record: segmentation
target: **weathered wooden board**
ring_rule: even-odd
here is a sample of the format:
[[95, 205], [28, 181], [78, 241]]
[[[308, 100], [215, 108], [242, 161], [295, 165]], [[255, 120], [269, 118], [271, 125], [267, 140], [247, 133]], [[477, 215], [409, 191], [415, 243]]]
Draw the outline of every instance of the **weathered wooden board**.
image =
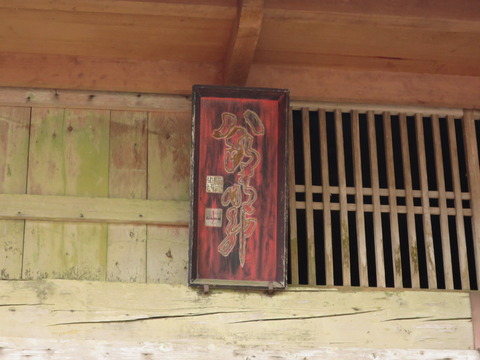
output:
[[[30, 108], [4, 107], [0, 107], [0, 193], [25, 193], [26, 188], [28, 153], [28, 145], [30, 118]], [[4, 221], [0, 220], [0, 279], [20, 279], [23, 250], [23, 243], [24, 221]]]
[[[68, 351], [54, 341], [62, 340], [62, 344], [76, 347], [92, 341], [107, 346], [120, 343], [124, 346], [140, 349], [146, 343], [145, 359], [155, 344], [169, 358], [190, 358], [184, 354], [198, 355], [197, 351], [211, 358], [238, 358], [238, 354], [244, 355], [243, 360], [257, 354], [259, 358], [276, 355], [290, 359], [298, 353], [310, 358], [309, 354], [318, 356], [328, 353], [331, 359], [336, 350], [352, 354], [352, 348], [370, 349], [368, 358], [390, 359], [403, 352], [411, 358], [433, 350], [444, 351], [442, 359], [448, 356], [454, 359], [474, 359], [472, 326], [469, 294], [457, 292], [407, 291], [338, 291], [319, 288], [297, 287], [269, 296], [263, 292], [214, 290], [208, 295], [181, 285], [153, 284], [130, 284], [61, 280], [0, 282], [0, 337], [9, 352], [12, 347], [18, 351], [22, 345], [45, 351], [40, 344], [52, 344], [50, 353]], [[386, 349], [403, 349], [396, 354]], [[88, 351], [99, 351], [102, 347]]]
[[0, 219], [17, 220], [15, 219], [78, 222], [105, 223], [142, 224], [158, 224], [178, 226], [187, 226], [189, 218], [189, 203], [185, 201], [173, 201], [107, 198], [99, 197], [87, 197], [65, 196], [20, 194], [0, 194], [0, 201], [3, 205], [0, 209]]
[[121, 93], [94, 91], [82, 91], [58, 89], [44, 89], [6, 88], [4, 87], [0, 89], [1, 95], [0, 102], [2, 105], [13, 106], [45, 107], [68, 108], [107, 109], [114, 110], [132, 110], [137, 109], [143, 111], [149, 110], [166, 111], [190, 111], [191, 107], [191, 102], [187, 96], [137, 93]]
[[[148, 200], [180, 200], [185, 203], [189, 198], [191, 131], [191, 112], [150, 112], [148, 122]], [[147, 226], [147, 282], [186, 283], [187, 279], [188, 233], [187, 229], [164, 228], [155, 226]], [[189, 216], [188, 210], [182, 214]]]
[[[28, 186], [27, 193], [32, 194], [88, 196], [108, 196], [109, 111], [69, 110], [36, 108], [32, 110]], [[23, 278], [41, 278], [45, 277], [95, 279], [104, 279], [106, 265], [107, 224], [44, 223], [27, 221], [26, 226], [23, 274]]]
[[148, 129], [148, 199], [159, 200], [189, 200], [189, 185], [191, 130], [191, 112], [149, 112]]
[[[110, 153], [109, 196], [119, 198], [146, 199], [147, 183], [147, 112], [112, 111], [110, 122]], [[115, 281], [146, 282], [146, 225], [109, 225], [108, 229], [107, 262], [107, 279]]]
[[183, 340], [176, 342], [134, 342], [126, 340], [120, 341], [116, 339], [109, 341], [88, 340], [82, 341], [45, 340], [18, 338], [0, 338], [0, 345], [2, 349], [0, 359], [15, 359], [32, 358], [40, 360], [77, 360], [80, 353], [83, 360], [110, 359], [162, 359], [195, 360], [199, 359], [214, 360], [220, 359], [247, 360], [253, 359], [258, 360], [340, 360], [363, 359], [388, 360], [446, 360], [479, 360], [480, 356], [476, 350], [441, 350], [419, 349], [389, 349], [322, 347], [311, 349], [306, 349], [300, 344], [293, 344], [287, 349], [277, 349], [271, 345], [254, 344], [250, 346], [240, 347], [233, 344], [207, 344], [203, 341], [198, 341], [186, 344]]
[[188, 252], [188, 242], [189, 236], [188, 227], [176, 227], [154, 226], [148, 226], [147, 233], [148, 237], [147, 252], [147, 282], [152, 283], [183, 284], [187, 284]]

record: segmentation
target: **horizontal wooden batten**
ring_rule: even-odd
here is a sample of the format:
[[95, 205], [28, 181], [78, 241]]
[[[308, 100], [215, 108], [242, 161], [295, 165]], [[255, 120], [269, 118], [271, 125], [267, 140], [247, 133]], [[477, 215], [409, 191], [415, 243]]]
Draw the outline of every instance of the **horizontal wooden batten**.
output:
[[[118, 92], [91, 90], [49, 89], [37, 88], [0, 87], [0, 106], [36, 107], [74, 108], [97, 109], [126, 110], [159, 111], [191, 111], [192, 106], [190, 94], [180, 95], [171, 95], [141, 92]], [[460, 119], [463, 115], [463, 109], [457, 108], [414, 106], [382, 105], [353, 103], [343, 103], [319, 101], [309, 101], [294, 100], [289, 103], [293, 110], [300, 110], [307, 107], [311, 112], [321, 108], [328, 112], [337, 109], [344, 113], [355, 109], [361, 114], [371, 111], [378, 115], [388, 110], [392, 115], [403, 113], [409, 116], [419, 113], [429, 116], [434, 114], [441, 117], [452, 116]], [[480, 111], [474, 111], [474, 118], [480, 118]]]
[[[363, 204], [362, 208], [364, 212], [374, 212], [374, 206], [371, 204]], [[313, 202], [313, 210], [324, 210], [324, 204], [320, 202]], [[353, 212], [357, 211], [357, 204], [353, 203], [348, 203], [346, 206], [347, 210]], [[397, 205], [397, 212], [400, 214], [407, 214], [407, 207], [405, 206]], [[440, 207], [430, 207], [429, 210], [432, 215], [440, 215]], [[379, 210], [383, 213], [390, 213], [390, 205], [381, 205]], [[339, 211], [342, 206], [338, 203], [330, 203], [330, 209], [332, 210]], [[296, 209], [306, 209], [306, 202], [296, 201]], [[414, 214], [424, 214], [424, 209], [420, 206], [413, 207]], [[457, 212], [455, 208], [448, 208], [445, 213], [450, 216], [457, 215]], [[472, 209], [463, 209], [460, 215], [465, 216], [472, 216]]]
[[[399, 197], [406, 197], [406, 190], [402, 189], [395, 189], [395, 195]], [[372, 188], [362, 188], [362, 194], [366, 196], [372, 196], [373, 192]], [[320, 194], [324, 192], [322, 186], [313, 186], [312, 189], [314, 194]], [[339, 186], [329, 186], [329, 190], [331, 194], [339, 194]], [[295, 185], [295, 190], [297, 193], [301, 193], [305, 192], [305, 185]], [[353, 187], [346, 187], [346, 191], [347, 195], [355, 195], [357, 190]], [[389, 196], [389, 189], [384, 188], [380, 188], [379, 191], [380, 196]], [[440, 192], [436, 191], [428, 191], [428, 196], [431, 198], [438, 198]], [[462, 200], [470, 200], [471, 198], [470, 193], [462, 192], [461, 197]], [[412, 190], [413, 197], [421, 198], [421, 190]], [[454, 199], [455, 195], [453, 191], [445, 192], [447, 199]]]
[[31, 220], [73, 222], [102, 223], [143, 224], [179, 226], [188, 226], [189, 214], [189, 202], [183, 201], [149, 200], [66, 196], [35, 195], [15, 194], [0, 194], [0, 219], [7, 220]]
[[149, 93], [117, 93], [102, 91], [85, 91], [58, 89], [10, 88], [0, 88], [0, 105], [7, 106], [44, 107], [67, 108], [99, 109], [122, 110], [127, 110], [138, 109], [144, 111], [170, 111], [174, 112], [187, 111], [191, 111], [191, 101], [188, 96], [176, 95], [161, 95]]

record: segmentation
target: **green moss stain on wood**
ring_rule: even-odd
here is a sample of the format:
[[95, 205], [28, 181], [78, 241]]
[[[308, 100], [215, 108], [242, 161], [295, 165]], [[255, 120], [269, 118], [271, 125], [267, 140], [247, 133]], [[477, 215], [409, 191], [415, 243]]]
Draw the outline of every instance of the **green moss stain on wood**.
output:
[[109, 130], [109, 111], [75, 110], [66, 110], [64, 126], [63, 130], [65, 138], [65, 157], [64, 161], [67, 175], [65, 195], [91, 196], [99, 196], [108, 197]]
[[64, 158], [65, 147], [63, 127], [64, 117], [64, 109], [57, 109], [35, 108], [32, 110], [29, 159], [28, 186], [27, 192], [31, 194], [56, 195], [61, 195], [65, 194], [66, 173]]
[[[91, 196], [108, 197], [109, 127], [109, 111], [46, 109], [33, 109], [32, 118], [32, 127], [30, 143], [30, 163], [28, 187], [28, 193], [33, 194]], [[108, 227], [106, 224], [86, 224], [52, 223], [27, 221], [25, 236], [25, 250], [23, 272], [23, 278], [39, 278], [50, 277], [100, 280], [105, 278], [106, 264], [106, 247]]]
[[0, 107], [0, 193], [25, 193], [26, 187], [27, 162], [28, 154], [28, 142], [30, 119], [30, 108]]
[[[30, 108], [6, 107], [0, 107], [0, 193], [24, 194], [26, 190], [28, 151], [28, 144], [30, 121]], [[24, 221], [20, 220], [5, 220], [0, 222], [0, 279], [20, 279], [23, 253], [23, 245]]]
[[[148, 113], [144, 112], [122, 111], [112, 111], [110, 127], [110, 160], [109, 197], [142, 199], [146, 199], [147, 183], [147, 145], [148, 141], [147, 126]], [[146, 230], [146, 225], [109, 225], [108, 232], [107, 280], [115, 281], [146, 282]]]

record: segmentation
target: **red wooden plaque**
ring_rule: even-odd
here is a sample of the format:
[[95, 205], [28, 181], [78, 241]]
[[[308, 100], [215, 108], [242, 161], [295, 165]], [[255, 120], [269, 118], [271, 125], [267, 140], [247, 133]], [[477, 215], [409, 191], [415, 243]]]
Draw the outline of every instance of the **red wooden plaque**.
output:
[[211, 86], [193, 86], [193, 137], [192, 156], [189, 285], [210, 285], [270, 288], [285, 288], [286, 284], [287, 158], [287, 114], [289, 95], [288, 90], [272, 89], [238, 88]]

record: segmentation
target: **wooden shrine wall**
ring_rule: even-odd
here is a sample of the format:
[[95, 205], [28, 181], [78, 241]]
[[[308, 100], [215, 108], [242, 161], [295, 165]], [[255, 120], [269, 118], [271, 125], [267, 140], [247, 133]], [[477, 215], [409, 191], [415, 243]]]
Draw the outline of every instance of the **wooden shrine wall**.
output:
[[214, 290], [209, 294], [187, 287], [188, 197], [191, 115], [189, 98], [179, 97], [38, 90], [32, 91], [12, 89], [2, 93], [0, 100], [0, 358], [73, 359], [123, 358], [132, 359], [168, 358], [173, 359], [349, 359], [354, 358], [385, 359], [479, 359], [474, 338], [474, 321], [471, 308], [474, 295], [463, 291], [376, 289], [293, 286], [272, 296], [260, 291]]

